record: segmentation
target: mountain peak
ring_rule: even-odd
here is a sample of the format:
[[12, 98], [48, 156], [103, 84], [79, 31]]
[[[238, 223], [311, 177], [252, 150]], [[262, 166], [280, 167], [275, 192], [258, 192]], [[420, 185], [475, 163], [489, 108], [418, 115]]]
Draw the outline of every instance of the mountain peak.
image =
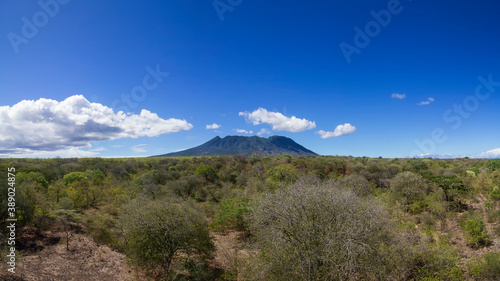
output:
[[222, 138], [218, 136], [199, 146], [189, 149], [177, 152], [160, 155], [157, 156], [204, 156], [229, 155], [241, 154], [246, 155], [277, 156], [287, 154], [294, 156], [303, 155], [318, 155], [312, 151], [307, 149], [288, 137], [280, 136], [271, 136], [267, 138], [256, 136], [233, 136], [235, 135]]

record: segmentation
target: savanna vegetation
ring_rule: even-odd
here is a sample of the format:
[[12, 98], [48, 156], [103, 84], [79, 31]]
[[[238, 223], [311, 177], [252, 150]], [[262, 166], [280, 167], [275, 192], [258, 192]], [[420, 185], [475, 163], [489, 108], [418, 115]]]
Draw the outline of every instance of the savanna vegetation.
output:
[[125, 254], [131, 267], [142, 273], [137, 279], [164, 280], [500, 280], [500, 160], [470, 159], [382, 159], [323, 156], [302, 156], [258, 157], [237, 155], [210, 157], [118, 159], [0, 159], [1, 185], [0, 210], [2, 257], [6, 258], [7, 242], [8, 167], [15, 167], [17, 233], [33, 232], [42, 237], [48, 230], [63, 233], [65, 248], [72, 251], [72, 233], [85, 233], [98, 243]]

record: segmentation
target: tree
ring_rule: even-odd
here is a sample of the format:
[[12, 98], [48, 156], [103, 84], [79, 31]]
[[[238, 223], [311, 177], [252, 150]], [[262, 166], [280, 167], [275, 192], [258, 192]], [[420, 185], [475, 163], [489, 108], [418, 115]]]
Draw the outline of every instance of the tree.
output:
[[487, 166], [490, 170], [491, 171], [493, 171], [500, 170], [500, 159], [492, 159], [488, 161]]
[[366, 178], [361, 175], [357, 174], [353, 174], [343, 178], [339, 181], [343, 188], [344, 187], [350, 189], [356, 194], [362, 196], [370, 194], [371, 192], [372, 187]]
[[168, 277], [173, 263], [182, 257], [186, 257], [186, 262], [193, 257], [206, 258], [214, 250], [214, 246], [209, 235], [208, 226], [202, 214], [185, 202], [178, 203], [171, 200], [154, 201], [142, 200], [133, 200], [125, 209], [119, 220], [120, 228], [124, 229], [124, 234], [128, 242], [126, 252], [129, 259], [135, 264], [155, 273], [158, 277]]
[[334, 189], [327, 185], [301, 180], [295, 184], [275, 192], [263, 195], [256, 203], [249, 217], [250, 231], [254, 235], [270, 280], [337, 280], [350, 278], [355, 279], [365, 277], [379, 266], [378, 248], [383, 244], [385, 220], [385, 214], [377, 203], [367, 198], [358, 197], [352, 190], [344, 189]]
[[237, 197], [233, 198], [227, 199], [222, 199], [218, 207], [218, 217], [216, 223], [220, 225], [239, 230], [246, 230], [246, 226], [244, 218], [244, 215], [249, 212], [249, 199], [242, 197]]
[[282, 183], [283, 184], [290, 184], [296, 181], [298, 177], [297, 176], [295, 170], [293, 166], [287, 165], [279, 165], [269, 169], [267, 173], [268, 177], [271, 181], [272, 182], [276, 184]]
[[[435, 175], [430, 172], [425, 172], [427, 173], [423, 173], [423, 176], [428, 179], [432, 182], [436, 183], [443, 191], [447, 202], [453, 202], [458, 195], [462, 195], [467, 193], [471, 189], [465, 186], [463, 181], [459, 179], [454, 175], [449, 176], [443, 175]], [[462, 204], [459, 200], [458, 205], [458, 209], [462, 209]]]
[[394, 198], [398, 201], [405, 205], [410, 205], [422, 199], [426, 195], [428, 187], [423, 177], [419, 175], [412, 172], [404, 172], [397, 175], [391, 180], [391, 184], [390, 188]]
[[48, 195], [50, 199], [56, 203], [58, 203], [61, 198], [64, 197], [64, 196], [66, 192], [66, 186], [62, 180], [57, 180], [49, 185], [48, 188]]
[[66, 185], [69, 185], [75, 182], [86, 179], [85, 173], [81, 172], [72, 172], [63, 176], [63, 180], [65, 181]]
[[205, 177], [206, 181], [211, 182], [209, 183], [214, 183], [218, 180], [218, 176], [215, 170], [212, 166], [200, 166], [198, 167], [197, 167], [194, 173], [194, 174], [199, 175], [201, 175]]
[[69, 243], [71, 231], [77, 226], [79, 221], [80, 221], [82, 216], [75, 211], [70, 209], [66, 209], [60, 208], [62, 209], [57, 209], [51, 212], [49, 216], [56, 220], [62, 225], [62, 230], [65, 232], [66, 236], [66, 248], [69, 252]]
[[43, 175], [39, 172], [34, 172], [24, 173], [20, 172], [16, 177], [17, 184], [20, 184], [25, 181], [29, 181], [38, 184], [45, 189], [48, 187], [48, 183]]

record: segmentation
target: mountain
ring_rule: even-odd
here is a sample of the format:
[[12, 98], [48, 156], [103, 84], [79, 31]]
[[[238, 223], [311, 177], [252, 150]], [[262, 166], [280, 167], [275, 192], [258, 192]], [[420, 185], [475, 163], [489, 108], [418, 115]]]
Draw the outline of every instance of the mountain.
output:
[[266, 139], [266, 138], [255, 136], [248, 137], [242, 136], [228, 136], [221, 138], [218, 136], [201, 145], [190, 149], [156, 156], [158, 157], [173, 156], [204, 156], [227, 155], [244, 154], [242, 155], [277, 156], [287, 154], [292, 156], [305, 155], [317, 155], [317, 154], [300, 145], [293, 140], [289, 138], [281, 136], [272, 136]]

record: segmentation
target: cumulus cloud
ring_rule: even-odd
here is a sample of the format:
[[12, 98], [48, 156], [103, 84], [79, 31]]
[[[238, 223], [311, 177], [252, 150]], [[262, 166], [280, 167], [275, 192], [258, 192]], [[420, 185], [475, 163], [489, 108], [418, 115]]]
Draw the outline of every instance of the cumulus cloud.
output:
[[81, 95], [74, 95], [60, 102], [54, 100], [42, 98], [38, 100], [24, 100], [12, 106], [0, 106], [0, 155], [10, 155], [14, 157], [22, 157], [27, 154], [37, 152], [64, 151], [68, 148], [81, 147], [89, 147], [93, 141], [103, 141], [124, 138], [151, 137], [183, 130], [190, 130], [193, 126], [185, 120], [171, 118], [162, 120], [158, 115], [147, 110], [142, 110], [139, 115], [121, 112], [114, 113], [113, 109], [98, 103], [91, 103]]
[[429, 105], [430, 103], [435, 101], [435, 99], [430, 97], [425, 101], [420, 102], [416, 105]]
[[406, 94], [393, 93], [391, 97], [397, 99], [404, 99], [406, 98]]
[[320, 137], [324, 139], [333, 137], [337, 137], [350, 134], [355, 132], [356, 131], [356, 127], [351, 125], [350, 123], [346, 123], [343, 125], [338, 125], [333, 132], [329, 132], [321, 130], [315, 133], [320, 135]]
[[257, 131], [257, 135], [260, 135], [258, 136], [266, 134], [270, 134], [270, 132], [264, 128], [262, 128], [258, 133]]
[[497, 149], [490, 150], [482, 153], [478, 155], [480, 159], [481, 158], [500, 158], [500, 148], [495, 148]]
[[244, 116], [247, 122], [251, 123], [254, 125], [258, 125], [262, 123], [266, 123], [272, 125], [272, 129], [274, 130], [292, 132], [300, 132], [311, 129], [316, 128], [315, 122], [309, 121], [305, 119], [301, 119], [294, 116], [290, 117], [287, 117], [282, 114], [278, 112], [270, 112], [263, 108], [260, 108], [252, 112], [239, 112], [239, 116]]
[[242, 129], [234, 129], [235, 132], [243, 134], [253, 134], [253, 131], [249, 130], [251, 131], [249, 131]]
[[222, 126], [221, 125], [214, 123], [210, 125], [206, 125], [206, 129], [218, 129]]

